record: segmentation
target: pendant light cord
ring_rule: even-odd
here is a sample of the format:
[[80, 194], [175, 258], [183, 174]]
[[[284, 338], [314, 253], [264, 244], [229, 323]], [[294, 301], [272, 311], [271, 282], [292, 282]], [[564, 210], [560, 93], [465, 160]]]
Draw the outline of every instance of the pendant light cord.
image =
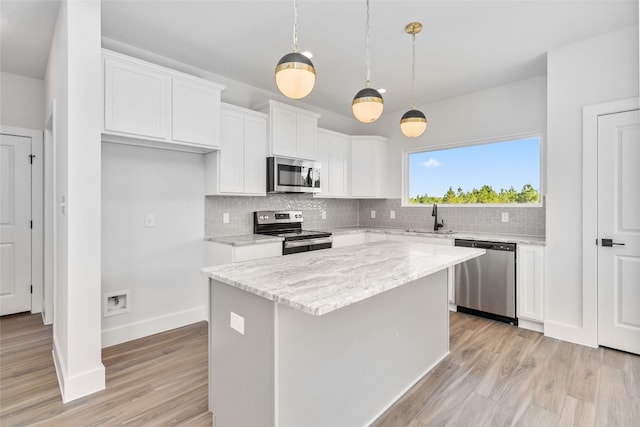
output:
[[369, 32], [369, 8], [370, 10], [369, 0], [366, 0], [366, 35], [365, 39], [366, 51], [366, 88], [370, 88], [370, 67], [371, 63], [369, 41], [370, 43]]
[[415, 94], [415, 57], [416, 57], [415, 52], [415, 31], [412, 35], [412, 72], [411, 76], [412, 80], [412, 93], [411, 91], [412, 99], [412, 109], [414, 110], [416, 109]]
[[297, 1], [295, 0], [293, 1], [294, 9], [294, 18], [293, 39], [293, 52], [297, 53], [299, 51], [298, 40], [298, 18]]

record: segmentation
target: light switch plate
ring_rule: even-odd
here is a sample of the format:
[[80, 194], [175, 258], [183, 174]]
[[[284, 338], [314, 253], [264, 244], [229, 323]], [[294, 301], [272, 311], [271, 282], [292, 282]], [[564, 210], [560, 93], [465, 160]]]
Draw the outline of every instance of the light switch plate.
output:
[[224, 224], [228, 224], [230, 219], [229, 217], [229, 213], [223, 213], [223, 222]]
[[230, 312], [230, 327], [241, 334], [244, 335], [244, 317], [241, 316], [233, 312]]
[[507, 212], [502, 212], [501, 217], [502, 222], [509, 222], [509, 213]]
[[155, 227], [155, 215], [153, 214], [145, 214], [144, 221], [144, 226], [148, 228], [153, 227]]

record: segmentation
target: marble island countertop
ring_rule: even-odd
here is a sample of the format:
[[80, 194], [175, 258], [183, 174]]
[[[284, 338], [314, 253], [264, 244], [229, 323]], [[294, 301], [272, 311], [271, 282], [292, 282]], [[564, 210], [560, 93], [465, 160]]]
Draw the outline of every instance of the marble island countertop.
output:
[[218, 281], [315, 316], [320, 316], [429, 275], [485, 253], [484, 249], [477, 249], [402, 242], [382, 241], [356, 246], [310, 252], [213, 267], [203, 269], [204, 274]]

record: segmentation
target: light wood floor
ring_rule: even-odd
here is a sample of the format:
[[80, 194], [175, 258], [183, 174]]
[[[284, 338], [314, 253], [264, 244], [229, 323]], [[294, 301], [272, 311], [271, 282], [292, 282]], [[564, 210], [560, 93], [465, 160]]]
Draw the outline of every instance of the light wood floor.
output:
[[412, 427], [431, 426], [577, 426], [640, 427], [640, 356], [603, 348], [594, 349], [549, 338], [540, 334], [493, 321], [459, 313], [450, 313], [450, 355], [418, 383], [377, 421], [374, 426], [408, 426]]
[[52, 358], [52, 327], [42, 325], [41, 315], [20, 314], [0, 318], [0, 427], [33, 425], [50, 426], [172, 426], [212, 426], [212, 417], [208, 410], [207, 323], [203, 322], [160, 334], [103, 349], [102, 360], [106, 370], [106, 389], [66, 404], [62, 404]]
[[[585, 426], [640, 427], [640, 357], [608, 349], [593, 349], [548, 338], [536, 333], [461, 313], [451, 313], [451, 354], [413, 388], [376, 422], [374, 426], [494, 426], [529, 425], [538, 427], [555, 426]], [[4, 427], [30, 425], [65, 426], [162, 425], [211, 426], [213, 417], [207, 410], [207, 326], [204, 322], [112, 347], [103, 350], [103, 362], [106, 368], [107, 389], [64, 405], [61, 401], [51, 355], [51, 327], [42, 327], [40, 316], [23, 314], [0, 318], [0, 425]]]

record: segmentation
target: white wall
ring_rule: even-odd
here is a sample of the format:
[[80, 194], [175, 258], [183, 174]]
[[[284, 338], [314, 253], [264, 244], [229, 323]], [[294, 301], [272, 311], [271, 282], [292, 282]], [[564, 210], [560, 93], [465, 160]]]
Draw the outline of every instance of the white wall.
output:
[[401, 160], [403, 151], [447, 144], [452, 144], [526, 133], [543, 132], [546, 128], [546, 75], [533, 78], [428, 104], [417, 106], [427, 117], [428, 125], [424, 134], [416, 139], [407, 138], [401, 133], [399, 125], [401, 116], [406, 111], [384, 113], [381, 119], [372, 126], [369, 133], [383, 135], [390, 138], [389, 173], [390, 197], [401, 198]]
[[[102, 143], [102, 292], [130, 291], [129, 312], [102, 318], [102, 343], [103, 347], [138, 338], [206, 319], [203, 280], [199, 270], [203, 267], [204, 223], [204, 155], [109, 143]], [[155, 214], [156, 227], [144, 228], [144, 214]]]
[[44, 81], [4, 72], [0, 72], [0, 124], [7, 126], [11, 126], [37, 130], [44, 130], [45, 114], [45, 98]]
[[546, 274], [546, 311], [545, 332], [549, 335], [565, 340], [593, 346], [597, 344], [597, 315], [594, 304], [588, 303], [593, 300], [592, 291], [583, 287], [582, 272], [582, 122], [583, 107], [596, 104], [638, 96], [638, 27], [634, 26], [569, 45], [550, 51], [548, 55], [548, 157]]
[[[45, 76], [47, 117], [55, 98], [57, 113], [54, 126], [56, 143], [54, 181], [55, 227], [55, 285], [53, 341], [53, 355], [64, 403], [104, 388], [105, 374], [101, 359], [100, 324], [100, 115], [100, 2], [83, 2], [63, 1], [60, 7]], [[66, 200], [66, 210], [58, 205], [63, 196]]]

